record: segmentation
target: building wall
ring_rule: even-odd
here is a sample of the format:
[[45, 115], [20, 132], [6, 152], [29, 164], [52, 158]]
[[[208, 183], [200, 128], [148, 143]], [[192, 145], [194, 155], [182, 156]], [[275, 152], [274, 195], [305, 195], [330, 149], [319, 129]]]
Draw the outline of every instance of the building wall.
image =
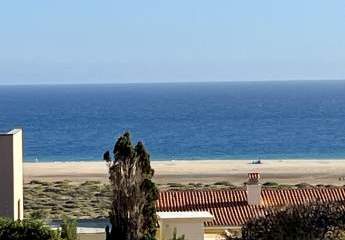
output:
[[13, 145], [12, 136], [2, 134], [4, 135], [0, 135], [0, 216], [5, 217], [12, 217], [14, 214], [12, 205], [14, 200], [13, 191], [12, 193], [13, 185], [13, 164], [12, 166]]
[[0, 134], [0, 216], [4, 217], [8, 217], [15, 220], [23, 218], [23, 164], [22, 166], [23, 157], [22, 130], [18, 129], [5, 134]]
[[162, 220], [160, 220], [160, 235], [159, 239], [162, 240], [169, 240], [171, 239], [173, 235], [174, 229], [176, 229], [177, 235], [177, 237], [180, 237], [181, 235], [185, 235], [185, 239], [190, 240], [203, 240], [204, 238], [204, 226], [203, 222], [190, 220], [191, 221], [181, 220], [181, 221], [174, 219], [170, 220], [166, 219]]
[[260, 205], [262, 203], [261, 192], [261, 184], [257, 183], [255, 184], [248, 184], [246, 185], [247, 191], [247, 200], [249, 205]]
[[220, 239], [224, 239], [226, 232], [229, 232], [233, 234], [235, 233], [238, 234], [241, 232], [241, 226], [235, 226], [237, 227], [231, 226], [214, 226], [212, 227], [206, 227], [204, 228], [204, 232], [205, 240], [207, 240], [207, 236], [208, 238], [212, 238], [209, 236], [217, 236], [214, 238], [218, 240]]
[[13, 175], [13, 180], [14, 186], [13, 190], [14, 196], [13, 202], [14, 210], [14, 216], [20, 219], [23, 219], [23, 136], [22, 131], [20, 131], [13, 135], [13, 170], [14, 168]]

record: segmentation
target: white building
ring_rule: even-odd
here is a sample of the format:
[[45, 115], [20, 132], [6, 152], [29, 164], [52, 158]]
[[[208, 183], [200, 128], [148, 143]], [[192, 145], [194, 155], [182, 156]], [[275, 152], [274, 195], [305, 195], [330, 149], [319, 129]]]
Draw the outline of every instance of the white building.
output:
[[23, 219], [23, 134], [21, 129], [15, 129], [11, 131], [6, 133], [0, 133], [0, 174], [1, 178], [0, 185], [0, 217], [7, 217], [15, 220], [19, 219]]
[[158, 239], [163, 240], [167, 240], [171, 239], [175, 231], [178, 238], [179, 237], [184, 236], [188, 240], [204, 240], [204, 223], [211, 221], [215, 218], [208, 212], [204, 211], [199, 212], [195, 211], [191, 211], [189, 212], [157, 212], [158, 220], [160, 228], [159, 229], [159, 235]]

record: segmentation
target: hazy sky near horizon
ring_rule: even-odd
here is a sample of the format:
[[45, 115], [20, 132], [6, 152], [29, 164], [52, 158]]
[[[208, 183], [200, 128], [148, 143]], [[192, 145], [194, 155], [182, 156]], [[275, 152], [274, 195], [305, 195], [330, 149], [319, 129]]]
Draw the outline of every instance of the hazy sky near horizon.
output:
[[34, 1], [20, 1], [13, 0], [0, 2], [0, 84], [67, 83], [115, 83], [138, 82], [177, 82], [266, 80], [345, 79], [345, 0], [300, 0], [278, 1], [274, 0], [252, 1], [219, 0], [215, 1], [192, 0], [156, 1], [90, 1], [86, 0]]

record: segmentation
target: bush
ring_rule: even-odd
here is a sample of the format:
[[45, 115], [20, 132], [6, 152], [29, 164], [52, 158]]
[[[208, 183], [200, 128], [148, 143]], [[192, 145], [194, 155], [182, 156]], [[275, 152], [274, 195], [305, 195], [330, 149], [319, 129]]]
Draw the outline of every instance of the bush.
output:
[[65, 240], [77, 240], [77, 221], [74, 219], [70, 219], [66, 217], [65, 216], [61, 225], [61, 238], [63, 238]]
[[48, 226], [41, 221], [34, 219], [28, 219], [21, 221], [20, 220], [14, 221], [8, 219], [0, 218], [0, 240], [60, 240], [59, 233], [58, 231], [53, 230]]
[[31, 212], [30, 217], [31, 219], [35, 219], [37, 220], [41, 219], [42, 220], [46, 219], [46, 215], [47, 213], [45, 211], [41, 210], [33, 210], [35, 211]]
[[183, 235], [179, 237], [177, 237], [177, 233], [176, 228], [174, 230], [172, 239], [169, 240], [185, 240], [185, 236]]
[[262, 185], [266, 187], [277, 187], [280, 185], [278, 183], [274, 182], [266, 182]]
[[318, 203], [319, 202], [308, 205], [304, 205], [292, 207], [289, 207], [280, 211], [272, 211], [265, 216], [260, 218], [251, 220], [244, 225], [241, 232], [243, 240], [253, 240], [257, 239], [264, 240], [280, 239], [285, 240], [290, 240], [301, 239], [305, 240], [328, 239], [343, 239], [345, 226], [345, 216], [344, 205], [338, 204], [332, 204]]
[[167, 183], [168, 186], [174, 188], [180, 188], [185, 187], [185, 185], [178, 183]]
[[218, 181], [220, 182], [216, 182], [212, 185], [219, 186], [228, 186], [233, 187], [235, 186], [228, 181]]

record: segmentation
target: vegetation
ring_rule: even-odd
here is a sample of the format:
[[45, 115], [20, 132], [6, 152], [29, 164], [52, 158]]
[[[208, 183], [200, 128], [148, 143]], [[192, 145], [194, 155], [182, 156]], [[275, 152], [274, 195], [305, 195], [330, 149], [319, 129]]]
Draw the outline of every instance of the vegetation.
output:
[[179, 183], [167, 183], [168, 186], [174, 188], [180, 188], [184, 187], [184, 185]]
[[235, 186], [228, 181], [218, 181], [220, 182], [215, 182], [214, 185], [218, 186], [222, 186], [235, 187]]
[[[24, 185], [24, 198], [25, 218], [33, 218], [46, 220], [55, 219], [63, 219], [64, 216], [69, 216], [73, 218], [84, 219], [91, 219], [104, 218], [108, 217], [109, 207], [111, 204], [111, 196], [112, 196], [110, 184], [97, 181], [88, 181], [80, 183], [71, 182], [66, 180], [64, 181], [49, 182], [33, 181]], [[192, 183], [185, 184], [167, 183], [162, 183], [158, 185], [160, 191], [173, 190], [225, 189], [242, 188], [239, 186], [235, 186], [226, 181], [220, 181], [212, 184]], [[298, 184], [298, 186], [290, 185], [278, 185], [270, 183], [266, 183], [264, 187], [274, 187], [282, 189], [285, 188], [303, 188], [304, 184]], [[307, 187], [327, 187], [323, 185], [312, 186], [308, 185]]]
[[267, 182], [263, 183], [263, 186], [270, 187], [277, 187], [280, 185], [278, 183], [274, 182]]
[[[68, 181], [63, 181], [63, 185], [61, 181], [53, 182], [49, 182], [33, 181], [24, 185], [24, 213], [26, 218], [33, 218], [46, 220], [55, 219], [63, 219], [64, 216], [69, 216], [73, 218], [84, 219], [91, 219], [104, 218], [108, 217], [109, 207], [111, 204], [111, 191], [110, 184], [97, 181], [88, 181], [80, 183], [75, 183]], [[205, 185], [200, 183], [192, 183], [184, 184], [168, 183], [159, 185], [160, 191], [171, 190], [206, 189], [213, 189], [236, 188], [225, 182], [224, 182], [227, 186], [218, 184], [209, 184]]]
[[107, 216], [111, 202], [111, 196], [110, 185], [95, 181], [89, 181], [82, 183], [73, 183], [69, 181], [45, 182], [35, 182], [37, 181], [25, 184], [24, 189], [24, 210], [25, 218], [48, 219], [63, 219], [64, 216], [68, 216], [72, 218], [83, 219], [88, 218], [92, 219], [103, 218]]
[[137, 145], [133, 146], [130, 139], [130, 134], [127, 132], [116, 141], [113, 152], [114, 158], [112, 159], [108, 150], [104, 155], [104, 159], [108, 164], [112, 196], [111, 210], [109, 216], [112, 227], [110, 233], [108, 228], [107, 235], [108, 240], [112, 239], [135, 240], [148, 240], [155, 239], [157, 221], [155, 203], [158, 198], [158, 190], [152, 180], [155, 171], [151, 168], [150, 161], [150, 157], [141, 141]]
[[0, 218], [0, 240], [61, 240], [60, 235], [58, 231], [53, 230], [48, 226], [41, 221], [34, 219], [27, 219], [22, 221], [18, 220], [19, 221], [13, 221], [8, 219]]
[[77, 221], [76, 219], [72, 219], [65, 217], [64, 216], [61, 226], [61, 238], [63, 238], [65, 240], [77, 240]]
[[169, 240], [185, 240], [185, 236], [183, 235], [179, 237], [177, 237], [177, 232], [175, 228], [174, 230], [172, 239]]
[[30, 218], [27, 219], [14, 221], [6, 218], [0, 218], [0, 240], [77, 240], [77, 221], [65, 217], [61, 226], [61, 231], [52, 229], [46, 224], [42, 221], [38, 219]]
[[278, 211], [273, 211], [267, 214], [266, 216], [251, 220], [242, 227], [241, 237], [228, 237], [228, 239], [257, 240], [255, 239], [266, 240], [278, 239], [287, 240], [293, 240], [297, 239], [306, 240], [319, 240], [323, 239], [336, 240], [345, 239], [344, 235], [345, 223], [345, 213], [343, 204], [326, 204], [317, 202], [310, 205], [306, 205], [291, 207]]

